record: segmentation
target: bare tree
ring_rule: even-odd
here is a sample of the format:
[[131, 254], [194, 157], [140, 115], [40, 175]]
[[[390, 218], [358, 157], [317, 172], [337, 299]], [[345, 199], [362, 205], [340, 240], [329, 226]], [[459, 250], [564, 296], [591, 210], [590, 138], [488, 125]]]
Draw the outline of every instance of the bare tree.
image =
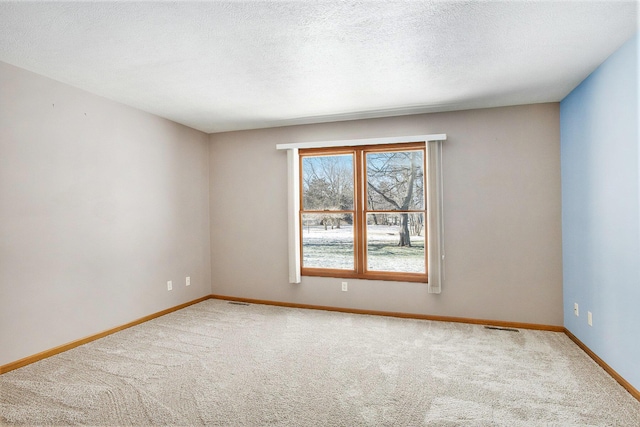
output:
[[[367, 186], [370, 200], [376, 199], [384, 201], [383, 205], [389, 206], [390, 210], [405, 211], [422, 206], [423, 202], [422, 179], [417, 179], [423, 176], [422, 168], [421, 153], [417, 151], [404, 152], [372, 153], [367, 156]], [[398, 246], [411, 246], [409, 213], [401, 211], [400, 216], [401, 220]]]
[[[303, 161], [303, 201], [305, 209], [325, 211], [348, 210], [353, 210], [353, 155], [343, 155], [341, 156], [320, 156], [306, 157]], [[321, 221], [326, 230], [330, 226], [340, 228], [342, 221], [352, 221], [351, 215], [327, 215], [322, 216]]]
[[[370, 210], [393, 212], [398, 211], [397, 215], [386, 213], [371, 214], [375, 224], [387, 224], [391, 221], [400, 225], [398, 246], [411, 246], [411, 235], [419, 235], [423, 229], [422, 216], [406, 212], [413, 209], [421, 209], [424, 203], [422, 151], [404, 151], [402, 152], [373, 152], [367, 154], [367, 203]], [[327, 229], [341, 226], [341, 221], [353, 221], [352, 215], [348, 214], [343, 215], [331, 214], [332, 211], [353, 210], [354, 183], [353, 160], [352, 155], [327, 155], [325, 156], [311, 156], [303, 158], [303, 197], [304, 209], [325, 212], [319, 216], [321, 224]]]

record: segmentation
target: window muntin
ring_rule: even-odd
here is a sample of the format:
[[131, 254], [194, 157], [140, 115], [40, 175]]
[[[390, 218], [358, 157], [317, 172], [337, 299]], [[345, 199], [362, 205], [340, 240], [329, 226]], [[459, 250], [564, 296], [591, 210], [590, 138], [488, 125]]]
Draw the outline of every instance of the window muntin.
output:
[[425, 187], [425, 143], [412, 143], [383, 146], [367, 146], [300, 150], [300, 225], [301, 271], [304, 275], [427, 282], [427, 269]]

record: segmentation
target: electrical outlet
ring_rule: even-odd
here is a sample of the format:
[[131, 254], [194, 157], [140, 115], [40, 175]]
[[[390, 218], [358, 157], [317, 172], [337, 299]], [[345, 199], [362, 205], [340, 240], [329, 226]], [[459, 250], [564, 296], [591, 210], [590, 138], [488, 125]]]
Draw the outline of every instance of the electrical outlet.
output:
[[589, 310], [588, 312], [588, 325], [591, 326], [592, 326], [592, 314]]
[[186, 286], [190, 286], [191, 282], [190, 281], [190, 277], [186, 277]]
[[167, 290], [170, 291], [172, 290], [172, 281], [167, 281]]
[[346, 292], [348, 289], [348, 282], [342, 282], [342, 291]]
[[575, 316], [579, 316], [579, 312], [578, 303], [574, 303], [574, 312]]

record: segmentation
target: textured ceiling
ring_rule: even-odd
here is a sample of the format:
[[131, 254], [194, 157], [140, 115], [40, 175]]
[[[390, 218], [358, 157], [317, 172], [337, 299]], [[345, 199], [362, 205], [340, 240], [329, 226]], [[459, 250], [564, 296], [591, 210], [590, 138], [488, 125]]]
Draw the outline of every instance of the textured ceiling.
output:
[[330, 1], [107, 2], [93, 3], [0, 2], [0, 60], [207, 132], [215, 132], [349, 119], [555, 101], [559, 101], [638, 29], [638, 4], [633, 1], [576, 2], [540, 1]]

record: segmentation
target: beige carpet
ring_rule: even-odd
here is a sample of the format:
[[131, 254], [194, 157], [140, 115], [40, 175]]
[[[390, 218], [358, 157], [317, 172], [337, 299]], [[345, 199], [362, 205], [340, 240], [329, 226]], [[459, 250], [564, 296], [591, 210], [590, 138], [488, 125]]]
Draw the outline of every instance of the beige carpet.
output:
[[486, 329], [482, 326], [367, 316], [256, 305], [241, 305], [215, 300], [209, 300], [0, 376], [0, 425], [99, 425], [118, 426], [141, 425], [293, 426], [640, 426], [640, 403], [633, 398], [562, 333], [521, 330], [514, 332]]

